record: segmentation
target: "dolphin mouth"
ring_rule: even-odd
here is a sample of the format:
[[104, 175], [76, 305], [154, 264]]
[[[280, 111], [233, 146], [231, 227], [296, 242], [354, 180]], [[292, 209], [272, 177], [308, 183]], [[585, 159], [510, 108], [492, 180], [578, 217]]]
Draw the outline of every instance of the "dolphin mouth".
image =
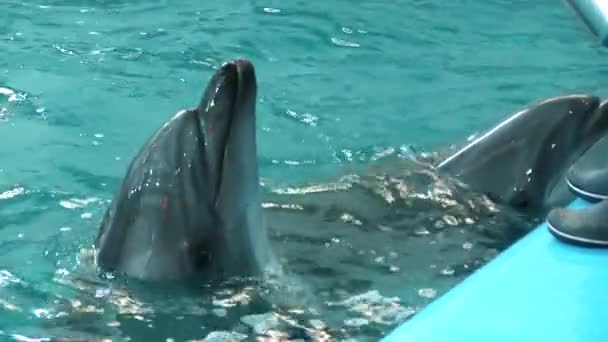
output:
[[197, 109], [200, 129], [204, 138], [204, 148], [209, 174], [209, 184], [216, 198], [222, 185], [225, 164], [226, 152], [231, 141], [240, 140], [232, 135], [236, 134], [235, 126], [240, 125], [239, 121], [243, 120], [241, 112], [245, 111], [254, 104], [250, 103], [252, 97], [255, 98], [256, 84], [254, 68], [251, 62], [245, 59], [235, 59], [223, 63], [210, 80]]

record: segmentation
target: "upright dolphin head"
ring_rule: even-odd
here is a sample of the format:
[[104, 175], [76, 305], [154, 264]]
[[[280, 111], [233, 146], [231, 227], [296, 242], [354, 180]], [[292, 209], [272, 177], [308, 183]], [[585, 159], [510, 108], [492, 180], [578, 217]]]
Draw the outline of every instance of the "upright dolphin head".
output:
[[120, 187], [102, 222], [95, 244], [97, 251], [97, 263], [104, 271], [114, 271], [145, 280], [157, 280], [181, 278], [197, 273], [205, 273], [212, 278], [258, 275], [272, 260], [261, 212], [256, 145], [255, 110], [257, 85], [253, 65], [244, 59], [226, 62], [210, 80], [198, 107], [178, 112], [148, 140], [131, 163]]
[[438, 164], [438, 169], [457, 177], [472, 188], [502, 202], [527, 211], [545, 211], [556, 205], [564, 205], [573, 199], [567, 188], [564, 176], [567, 169], [580, 155], [600, 137], [608, 132], [608, 103], [601, 104], [598, 97], [587, 95], [572, 95], [548, 99], [530, 106], [510, 116]]

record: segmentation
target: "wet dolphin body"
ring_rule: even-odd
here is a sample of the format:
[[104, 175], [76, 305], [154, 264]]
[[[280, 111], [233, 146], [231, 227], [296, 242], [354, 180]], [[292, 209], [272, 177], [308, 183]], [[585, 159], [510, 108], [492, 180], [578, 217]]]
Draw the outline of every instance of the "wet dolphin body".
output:
[[527, 211], [543, 213], [555, 206], [565, 205], [574, 199], [567, 187], [564, 175], [569, 166], [589, 147], [608, 131], [608, 102], [601, 103], [598, 97], [587, 95], [570, 95], [550, 99], [534, 104], [510, 116], [438, 164], [437, 167], [440, 172], [452, 175], [476, 191], [483, 192], [496, 201]]
[[225, 63], [210, 80], [199, 105], [195, 108], [180, 111], [159, 129], [144, 145], [131, 163], [111, 205], [104, 216], [95, 244], [97, 265], [104, 271], [112, 271], [145, 280], [179, 279], [196, 274], [205, 274], [213, 277], [254, 276], [273, 264], [273, 257], [269, 248], [260, 206], [256, 147], [255, 108], [257, 87], [253, 65], [244, 59]]
[[[261, 209], [256, 148], [255, 115], [256, 80], [253, 66], [246, 60], [227, 62], [212, 78], [198, 107], [177, 113], [149, 139], [132, 162], [103, 220], [95, 243], [97, 264], [105, 271], [114, 271], [145, 280], [177, 279], [201, 273], [216, 277], [259, 275], [265, 269], [278, 267], [269, 246]], [[495, 200], [524, 210], [542, 210], [565, 203], [572, 198], [566, 189], [563, 175], [569, 165], [608, 129], [607, 107], [595, 96], [573, 95], [543, 101], [509, 117], [438, 164], [437, 171], [457, 178], [475, 191], [486, 193]]]

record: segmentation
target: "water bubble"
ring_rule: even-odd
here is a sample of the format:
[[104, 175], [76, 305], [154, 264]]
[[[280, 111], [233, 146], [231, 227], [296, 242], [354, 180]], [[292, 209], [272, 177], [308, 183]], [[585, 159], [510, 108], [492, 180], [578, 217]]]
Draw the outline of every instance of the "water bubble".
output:
[[246, 325], [252, 328], [256, 334], [261, 335], [266, 334], [269, 330], [274, 329], [278, 327], [280, 322], [275, 315], [271, 313], [254, 315], [244, 316], [240, 318], [241, 322]]
[[33, 312], [36, 317], [41, 318], [49, 318], [51, 317], [50, 312], [46, 309], [34, 309]]
[[17, 93], [13, 93], [13, 94], [9, 96], [8, 101], [11, 102], [22, 102], [26, 100], [27, 99], [27, 95], [25, 94]]
[[439, 220], [435, 222], [435, 225], [434, 223], [435, 228], [439, 229], [443, 229], [445, 226], [445, 222], [443, 220]]
[[435, 289], [431, 288], [422, 288], [418, 290], [418, 295], [424, 298], [427, 298], [431, 299], [436, 297], [437, 293], [437, 292]]
[[456, 217], [449, 215], [447, 215], [443, 217], [444, 221], [449, 225], [454, 226], [458, 224], [458, 219], [457, 221]]
[[356, 48], [360, 47], [360, 44], [353, 42], [348, 41], [334, 37], [332, 37], [331, 40], [332, 43], [338, 46], [344, 47], [355, 48]]
[[279, 9], [266, 7], [262, 10], [264, 10], [264, 12], [272, 14], [275, 13], [279, 13], [282, 11]]
[[202, 342], [235, 342], [245, 340], [248, 336], [234, 332], [222, 331], [215, 331], [208, 334]]
[[11, 89], [4, 87], [0, 87], [0, 95], [9, 96], [11, 96], [15, 94], [15, 91]]
[[447, 267], [443, 269], [442, 269], [440, 273], [443, 275], [450, 276], [454, 275], [455, 274], [455, 270], [453, 268]]
[[9, 199], [10, 199], [23, 194], [25, 193], [25, 189], [22, 187], [18, 187], [1, 193], [0, 194], [0, 200]]
[[417, 228], [414, 232], [414, 234], [420, 236], [429, 235], [430, 233], [431, 232], [424, 227], [420, 227], [422, 228]]
[[6, 270], [0, 270], [0, 287], [4, 287], [7, 286], [12, 283], [21, 283], [21, 280], [19, 279], [8, 271]]
[[67, 269], [61, 268], [59, 269], [57, 269], [55, 273], [59, 276], [60, 276], [64, 277], [69, 275], [69, 271]]
[[380, 224], [379, 226], [378, 224], [378, 229], [385, 232], [390, 232], [394, 230], [390, 227], [385, 225]]
[[105, 297], [111, 293], [109, 292], [111, 292], [109, 288], [98, 288], [100, 289], [96, 289], [95, 293], [95, 297], [97, 298], [101, 298]]
[[220, 317], [225, 317], [227, 314], [227, 310], [222, 308], [215, 308], [217, 309], [213, 309], [212, 312], [215, 316]]
[[325, 328], [326, 326], [324, 322], [320, 320], [314, 319], [313, 319], [309, 321], [310, 325], [314, 328], [320, 330]]
[[350, 319], [346, 319], [343, 323], [347, 326], [354, 327], [359, 327], [370, 324], [368, 323], [370, 322], [366, 319], [362, 318], [354, 318]]

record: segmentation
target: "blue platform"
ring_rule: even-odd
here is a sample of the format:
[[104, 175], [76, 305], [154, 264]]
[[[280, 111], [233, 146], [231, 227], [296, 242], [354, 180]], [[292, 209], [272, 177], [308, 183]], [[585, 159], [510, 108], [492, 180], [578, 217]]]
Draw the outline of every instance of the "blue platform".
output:
[[[608, 341], [608, 249], [594, 249], [571, 246], [557, 240], [549, 232], [545, 223], [530, 233], [444, 295], [433, 302], [382, 340], [383, 342], [406, 341], [426, 342], [455, 341], [471, 342], [528, 341], [532, 342], [551, 341], [585, 342]], [[570, 205], [575, 208], [586, 207], [588, 203], [578, 200]]]

